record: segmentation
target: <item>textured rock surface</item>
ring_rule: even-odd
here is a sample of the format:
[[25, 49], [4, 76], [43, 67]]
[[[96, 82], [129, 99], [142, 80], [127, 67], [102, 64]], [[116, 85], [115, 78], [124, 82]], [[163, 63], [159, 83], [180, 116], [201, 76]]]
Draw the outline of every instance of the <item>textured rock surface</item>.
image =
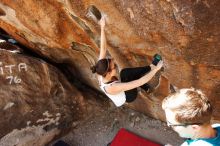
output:
[[[4, 145], [8, 140], [12, 142], [11, 145], [15, 145], [18, 140], [20, 145], [31, 145], [37, 142], [42, 145], [44, 145], [58, 134], [60, 134], [60, 129], [64, 132], [68, 128], [72, 126], [72, 123], [82, 119], [87, 110], [86, 109], [83, 95], [72, 85], [68, 81], [62, 73], [53, 66], [41, 60], [21, 54], [13, 53], [8, 50], [0, 49], [0, 82], [1, 86], [0, 93], [0, 113], [1, 117], [0, 122], [0, 138], [11, 132], [14, 129], [19, 129], [13, 131], [10, 135], [0, 140], [0, 145]], [[36, 140], [42, 138], [42, 141]], [[26, 134], [26, 136], [20, 136]]]
[[21, 130], [14, 130], [9, 134], [3, 137], [0, 141], [0, 145], [3, 146], [10, 146], [14, 145], [19, 146], [44, 146], [50, 141], [57, 135], [59, 134], [60, 130], [59, 130], [55, 128], [51, 130], [47, 131], [44, 130], [43, 126], [34, 126], [32, 127], [28, 127]]
[[220, 0], [214, 0], [210, 1], [206, 0], [140, 0], [135, 1], [129, 0], [123, 0], [119, 1], [113, 0], [109, 1], [103, 0], [87, 0], [83, 1], [75, 0], [41, 0], [37, 1], [33, 0], [21, 0], [17, 1], [7, 0], [1, 0], [0, 7], [0, 27], [11, 35], [17, 40], [39, 54], [46, 57], [55, 62], [60, 63], [64, 63], [68, 65], [73, 75], [78, 77], [85, 83], [98, 89], [97, 79], [92, 75], [89, 69], [97, 59], [98, 54], [99, 30], [99, 26], [90, 19], [86, 17], [87, 11], [90, 5], [95, 5], [98, 9], [106, 14], [108, 18], [107, 28], [106, 31], [109, 51], [112, 57], [114, 57], [121, 68], [129, 66], [137, 66], [149, 64], [153, 54], [158, 53], [162, 55], [165, 62], [165, 69], [163, 76], [160, 80], [160, 86], [150, 95], [141, 94], [137, 101], [129, 106], [137, 110], [157, 118], [164, 120], [164, 116], [160, 106], [160, 102], [170, 91], [174, 87], [180, 88], [185, 87], [195, 87], [203, 90], [215, 103], [215, 111], [214, 120], [219, 121], [220, 102], [219, 98], [220, 94], [219, 90], [220, 80], [220, 61], [218, 58], [220, 54], [220, 26]]

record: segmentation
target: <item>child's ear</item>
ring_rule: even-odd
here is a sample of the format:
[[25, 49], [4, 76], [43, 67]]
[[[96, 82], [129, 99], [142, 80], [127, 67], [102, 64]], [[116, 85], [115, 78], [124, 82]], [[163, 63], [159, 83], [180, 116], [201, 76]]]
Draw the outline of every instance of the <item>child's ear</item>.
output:
[[198, 130], [202, 128], [198, 125], [191, 125], [194, 130]]

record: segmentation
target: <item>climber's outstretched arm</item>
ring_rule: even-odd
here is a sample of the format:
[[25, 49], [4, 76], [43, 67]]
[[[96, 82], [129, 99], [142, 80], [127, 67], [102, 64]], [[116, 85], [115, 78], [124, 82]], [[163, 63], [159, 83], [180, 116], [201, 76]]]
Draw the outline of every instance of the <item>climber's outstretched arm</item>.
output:
[[110, 86], [105, 87], [105, 89], [108, 94], [112, 94], [112, 95], [120, 93], [120, 92], [130, 90], [141, 86], [145, 84], [152, 79], [155, 74], [160, 70], [163, 65], [163, 61], [161, 61], [156, 65], [158, 66], [151, 65], [151, 71], [143, 76], [144, 77], [139, 78], [139, 79], [128, 82], [120, 83], [122, 82], [116, 83], [115, 83]]
[[102, 59], [106, 58], [107, 49], [106, 46], [106, 41], [104, 27], [105, 29], [105, 19], [103, 16], [100, 21], [99, 22], [99, 23], [101, 27], [101, 34], [100, 49], [99, 60]]

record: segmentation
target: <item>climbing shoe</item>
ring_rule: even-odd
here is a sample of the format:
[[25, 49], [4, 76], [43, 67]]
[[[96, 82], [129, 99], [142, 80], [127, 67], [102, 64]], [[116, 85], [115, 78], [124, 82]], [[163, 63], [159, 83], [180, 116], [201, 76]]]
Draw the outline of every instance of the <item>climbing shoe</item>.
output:
[[158, 54], [155, 54], [153, 58], [152, 64], [156, 66], [161, 59], [162, 61], [162, 57]]

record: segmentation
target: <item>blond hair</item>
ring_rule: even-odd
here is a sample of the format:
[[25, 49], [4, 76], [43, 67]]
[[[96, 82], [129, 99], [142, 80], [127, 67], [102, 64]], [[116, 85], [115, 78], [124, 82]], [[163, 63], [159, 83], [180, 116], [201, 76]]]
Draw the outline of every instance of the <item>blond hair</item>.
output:
[[210, 123], [211, 118], [213, 109], [212, 108], [210, 101], [208, 99], [202, 91], [192, 88], [190, 89], [182, 89], [177, 92], [174, 93], [165, 98], [162, 103], [162, 108], [165, 109], [163, 110], [168, 109], [175, 113], [175, 118], [178, 122], [183, 123]]

